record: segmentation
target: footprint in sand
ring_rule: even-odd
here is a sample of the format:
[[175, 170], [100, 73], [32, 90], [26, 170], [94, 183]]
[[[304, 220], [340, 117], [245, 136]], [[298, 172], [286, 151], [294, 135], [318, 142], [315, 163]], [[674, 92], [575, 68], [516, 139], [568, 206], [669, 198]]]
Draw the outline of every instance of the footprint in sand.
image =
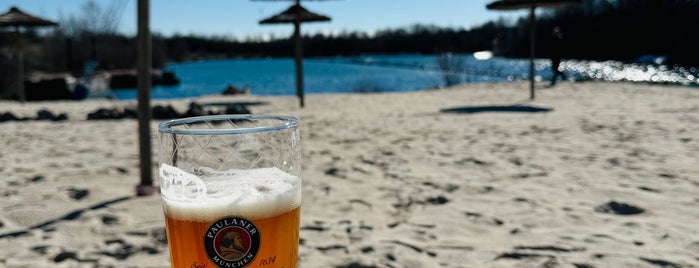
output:
[[432, 205], [442, 205], [448, 203], [450, 200], [447, 198], [443, 196], [438, 196], [436, 197], [431, 197], [426, 199], [425, 202], [426, 203]]
[[77, 255], [77, 253], [69, 251], [63, 251], [59, 253], [53, 258], [53, 260], [55, 263], [59, 263], [69, 259], [78, 260]]
[[653, 259], [641, 257], [639, 259], [646, 262], [660, 267], [677, 268], [686, 267], [675, 263], [660, 259]]
[[606, 213], [618, 215], [634, 215], [643, 213], [646, 210], [637, 206], [618, 202], [614, 201], [610, 201], [597, 207], [596, 206], [595, 211], [601, 213]]
[[352, 263], [345, 264], [343, 265], [337, 266], [334, 268], [377, 268], [377, 266], [371, 265], [366, 265], [356, 262], [352, 262]]
[[504, 221], [498, 218], [494, 217], [488, 217], [476, 212], [471, 212], [465, 211], [464, 214], [472, 221], [477, 223], [481, 223], [491, 225], [499, 226], [504, 224]]
[[45, 177], [42, 175], [36, 175], [36, 176], [29, 178], [28, 178], [25, 180], [29, 183], [36, 183], [45, 181]]
[[114, 225], [119, 223], [119, 219], [117, 216], [111, 215], [103, 215], [101, 218], [101, 220], [104, 225]]
[[83, 189], [71, 187], [67, 189], [68, 195], [68, 196], [74, 200], [80, 200], [88, 196], [90, 191], [87, 189]]

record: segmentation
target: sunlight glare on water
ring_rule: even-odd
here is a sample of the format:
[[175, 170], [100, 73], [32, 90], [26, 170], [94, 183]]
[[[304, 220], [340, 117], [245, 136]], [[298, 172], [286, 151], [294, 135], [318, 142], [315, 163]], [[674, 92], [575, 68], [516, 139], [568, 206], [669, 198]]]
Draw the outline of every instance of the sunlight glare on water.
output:
[[[355, 93], [411, 91], [443, 87], [459, 83], [488, 82], [507, 82], [528, 80], [529, 70], [529, 60], [494, 57], [487, 59], [478, 59], [471, 54], [419, 55], [372, 55], [353, 57], [332, 57], [304, 59], [304, 76], [305, 92], [309, 94], [330, 93]], [[289, 58], [280, 59], [251, 59], [217, 60], [177, 63], [169, 65], [166, 69], [173, 71], [182, 82], [175, 86], [155, 86], [152, 91], [152, 99], [197, 97], [203, 95], [220, 94], [229, 84], [239, 88], [250, 87], [252, 95], [295, 95], [295, 72], [293, 60]], [[688, 67], [632, 63], [616, 61], [564, 60], [560, 67], [570, 81], [594, 80], [656, 83], [695, 86], [699, 84], [699, 69], [695, 67]], [[538, 81], [549, 80], [552, 76], [550, 59], [535, 59], [535, 75]], [[136, 99], [136, 89], [114, 90], [117, 99]]]

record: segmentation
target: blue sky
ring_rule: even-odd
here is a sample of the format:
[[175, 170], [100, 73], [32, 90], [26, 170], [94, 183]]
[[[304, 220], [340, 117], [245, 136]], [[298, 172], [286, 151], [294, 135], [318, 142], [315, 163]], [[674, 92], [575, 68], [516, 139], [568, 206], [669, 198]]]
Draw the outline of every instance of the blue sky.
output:
[[[500, 17], [511, 19], [527, 14], [521, 11], [507, 12], [486, 10], [485, 5], [493, 0], [334, 0], [332, 1], [310, 1], [302, 3], [310, 10], [333, 17], [331, 22], [307, 23], [302, 26], [304, 33], [351, 31], [357, 30], [371, 33], [378, 29], [393, 28], [419, 23], [443, 26], [469, 28]], [[151, 0], [151, 27], [154, 32], [169, 35], [176, 33], [184, 34], [219, 35], [242, 37], [251, 36], [268, 37], [272, 35], [277, 37], [288, 36], [292, 31], [291, 25], [259, 25], [258, 20], [277, 13], [287, 8], [292, 1], [208, 0]], [[88, 0], [2, 0], [0, 4], [0, 11], [4, 12], [12, 6], [16, 6], [29, 13], [58, 21], [69, 16], [81, 14], [81, 8]], [[117, 2], [122, 8], [119, 24], [119, 31], [126, 34], [133, 34], [136, 30], [136, 0], [93, 0], [98, 4], [105, 8]]]

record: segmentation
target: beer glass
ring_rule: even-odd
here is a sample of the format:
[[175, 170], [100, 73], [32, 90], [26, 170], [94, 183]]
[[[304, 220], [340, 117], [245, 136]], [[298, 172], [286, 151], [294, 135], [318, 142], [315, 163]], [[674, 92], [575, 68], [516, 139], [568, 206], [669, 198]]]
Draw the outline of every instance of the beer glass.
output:
[[275, 267], [294, 268], [297, 262], [300, 208], [301, 203], [300, 154], [297, 120], [291, 116], [218, 115], [187, 118], [168, 121], [159, 124], [160, 152], [159, 174], [162, 200], [172, 267]]

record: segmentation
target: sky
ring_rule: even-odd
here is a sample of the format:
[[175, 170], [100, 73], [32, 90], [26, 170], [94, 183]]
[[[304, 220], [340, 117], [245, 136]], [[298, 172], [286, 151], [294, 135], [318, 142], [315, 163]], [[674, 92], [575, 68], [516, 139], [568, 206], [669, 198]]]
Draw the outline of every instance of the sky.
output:
[[[331, 0], [329, 1], [306, 1], [301, 3], [308, 9], [314, 12], [330, 16], [333, 21], [306, 23], [302, 25], [302, 33], [335, 33], [343, 31], [358, 31], [372, 33], [380, 29], [404, 27], [418, 23], [447, 27], [470, 28], [491, 20], [502, 18], [513, 20], [527, 13], [523, 11], [489, 11], [484, 6], [494, 0]], [[289, 36], [294, 29], [290, 24], [272, 25], [258, 25], [259, 20], [281, 12], [291, 5], [292, 1], [210, 0], [150, 0], [151, 16], [150, 26], [153, 32], [168, 36], [175, 34], [187, 35], [192, 34], [208, 36], [258, 37], [265, 38]], [[89, 0], [1, 0], [0, 5], [0, 12], [6, 12], [10, 7], [15, 6], [31, 14], [59, 22], [71, 16], [79, 16], [82, 12], [82, 6]], [[136, 10], [137, 0], [92, 0], [105, 9], [112, 5], [121, 7], [118, 31], [130, 35], [136, 33]]]

